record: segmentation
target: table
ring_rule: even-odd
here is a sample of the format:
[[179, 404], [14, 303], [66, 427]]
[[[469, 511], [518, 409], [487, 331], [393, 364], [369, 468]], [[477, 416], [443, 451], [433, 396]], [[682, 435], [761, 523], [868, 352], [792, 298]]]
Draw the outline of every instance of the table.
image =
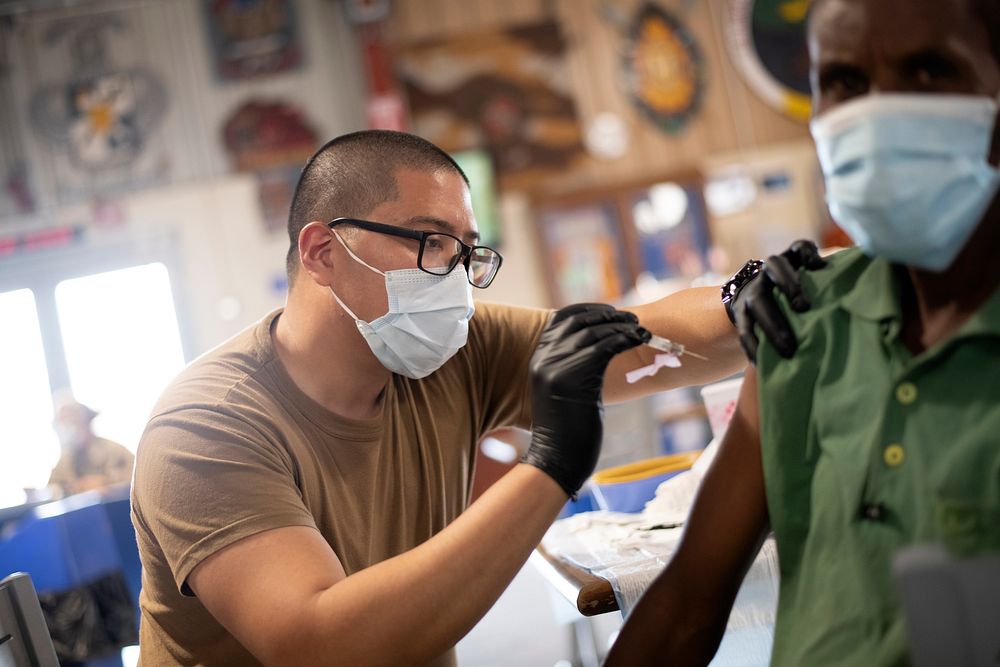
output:
[[[576, 664], [598, 665], [597, 650], [589, 624], [591, 617], [615, 611], [627, 614], [670, 559], [684, 531], [672, 521], [661, 521], [670, 515], [652, 515], [649, 506], [644, 514], [626, 515], [604, 512], [583, 513], [557, 521], [528, 560], [559, 596], [568, 600], [579, 615], [572, 625], [573, 640], [580, 656], [588, 655]], [[749, 570], [734, 602], [725, 634], [712, 663], [713, 667], [758, 667], [769, 663], [778, 588], [777, 555], [773, 539], [768, 539]]]
[[573, 655], [572, 664], [582, 667], [599, 667], [602, 656], [594, 630], [590, 624], [590, 617], [620, 610], [610, 582], [549, 551], [541, 543], [530, 556], [529, 561], [548, 583], [581, 614], [568, 624]]
[[543, 545], [539, 545], [532, 554], [529, 561], [557, 591], [561, 594], [584, 616], [588, 617], [620, 610], [611, 584], [608, 580], [593, 574], [589, 571], [547, 550]]

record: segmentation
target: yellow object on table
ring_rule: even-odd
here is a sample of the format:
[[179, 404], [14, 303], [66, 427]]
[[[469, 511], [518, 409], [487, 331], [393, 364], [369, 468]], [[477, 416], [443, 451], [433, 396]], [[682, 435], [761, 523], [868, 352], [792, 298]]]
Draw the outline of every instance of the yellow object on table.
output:
[[595, 473], [593, 477], [593, 493], [599, 509], [622, 512], [640, 512], [646, 503], [653, 498], [660, 483], [679, 473], [689, 470], [700, 455], [701, 451], [695, 451], [652, 458], [606, 469]]
[[702, 450], [697, 450], [646, 459], [602, 470], [595, 473], [593, 477], [594, 481], [599, 484], [609, 484], [633, 481], [656, 475], [672, 472], [678, 472], [690, 469], [700, 455]]

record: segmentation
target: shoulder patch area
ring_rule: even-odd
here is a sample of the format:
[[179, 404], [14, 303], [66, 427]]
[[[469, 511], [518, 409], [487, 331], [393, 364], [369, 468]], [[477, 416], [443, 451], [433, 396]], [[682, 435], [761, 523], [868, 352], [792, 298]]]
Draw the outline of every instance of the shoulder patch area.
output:
[[826, 258], [827, 266], [815, 271], [801, 270], [802, 283], [813, 302], [813, 306], [819, 306], [835, 302], [853, 289], [859, 276], [869, 267], [873, 260], [856, 248], [849, 248], [838, 252]]

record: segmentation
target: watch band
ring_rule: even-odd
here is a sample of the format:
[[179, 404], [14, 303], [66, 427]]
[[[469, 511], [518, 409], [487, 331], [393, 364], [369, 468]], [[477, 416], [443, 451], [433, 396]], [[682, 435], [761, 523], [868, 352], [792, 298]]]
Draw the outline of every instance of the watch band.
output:
[[721, 299], [726, 311], [727, 315], [732, 323], [735, 324], [735, 315], [733, 309], [733, 303], [736, 297], [742, 288], [761, 271], [764, 265], [764, 261], [757, 259], [751, 259], [744, 264], [721, 288]]

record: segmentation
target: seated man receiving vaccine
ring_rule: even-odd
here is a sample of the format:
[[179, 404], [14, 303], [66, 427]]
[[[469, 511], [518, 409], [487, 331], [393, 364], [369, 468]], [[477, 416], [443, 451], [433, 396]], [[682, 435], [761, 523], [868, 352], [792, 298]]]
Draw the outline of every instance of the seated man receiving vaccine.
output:
[[960, 558], [1000, 552], [1000, 264], [996, 258], [1000, 235], [998, 95], [1000, 91], [1000, 4], [993, 0], [815, 0], [809, 26], [814, 115], [811, 128], [823, 170], [831, 214], [859, 246], [830, 257], [827, 268], [801, 275], [813, 309], [791, 316], [800, 345], [793, 360], [780, 360], [770, 342], [762, 341], [755, 370], [748, 371], [733, 419], [696, 499], [679, 549], [628, 619], [606, 664], [617, 666], [708, 664], [717, 647], [740, 582], [768, 533], [773, 530], [779, 554], [781, 583], [772, 657], [773, 665], [894, 665], [908, 662], [906, 628], [891, 570], [894, 556], [911, 545], [931, 543]]

